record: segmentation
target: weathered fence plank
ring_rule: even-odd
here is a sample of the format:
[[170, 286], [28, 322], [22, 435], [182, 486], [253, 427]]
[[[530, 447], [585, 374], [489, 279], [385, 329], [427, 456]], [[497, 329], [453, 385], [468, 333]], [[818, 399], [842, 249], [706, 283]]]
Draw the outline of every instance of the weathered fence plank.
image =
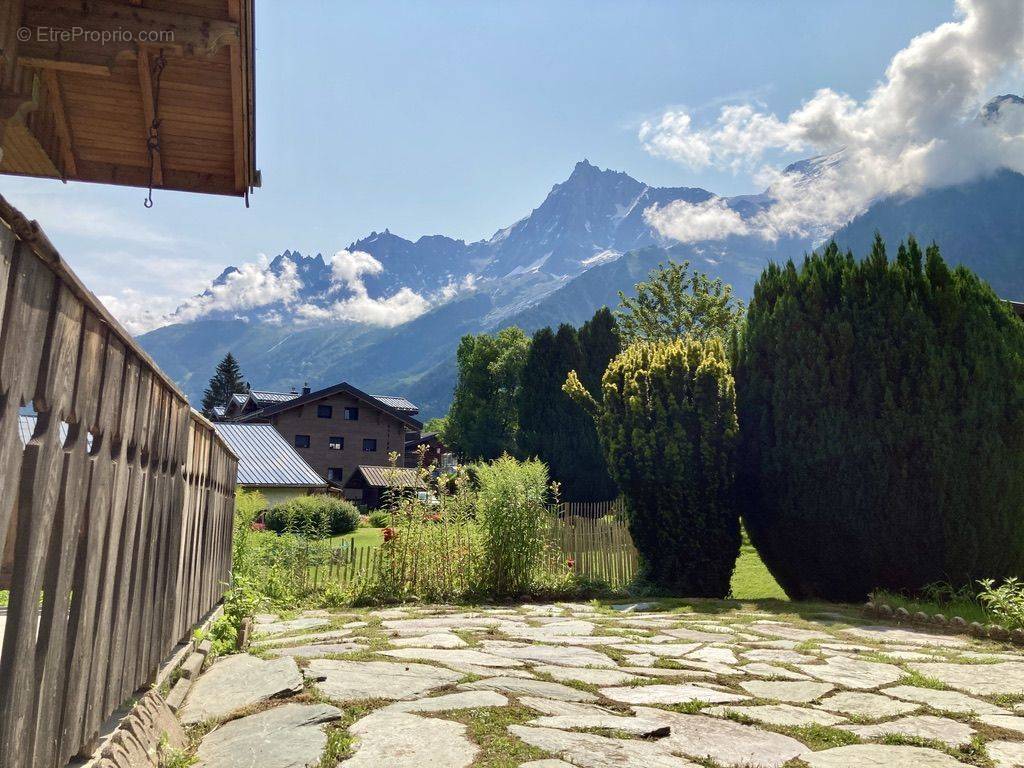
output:
[[[75, 755], [90, 748], [103, 721], [127, 699], [153, 681], [160, 661], [221, 598], [230, 574], [235, 458], [209, 425], [69, 269], [35, 224], [27, 221], [0, 196], [0, 587], [11, 590], [0, 656], [0, 754], [4, 768], [61, 768]], [[27, 407], [36, 413], [34, 433], [23, 446], [18, 419]]]

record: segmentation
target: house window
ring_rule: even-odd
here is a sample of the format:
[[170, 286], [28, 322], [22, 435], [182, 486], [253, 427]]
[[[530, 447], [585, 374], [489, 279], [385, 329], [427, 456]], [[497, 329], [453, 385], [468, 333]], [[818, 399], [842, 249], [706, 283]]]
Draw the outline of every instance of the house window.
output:
[[348, 421], [354, 421], [359, 419], [359, 407], [345, 407], [344, 412], [344, 419]]
[[333, 407], [330, 405], [317, 405], [317, 417], [322, 418], [328, 419], [332, 418], [333, 412]]
[[365, 438], [363, 441], [363, 452], [377, 452], [377, 440], [370, 438]]
[[340, 482], [343, 477], [343, 468], [339, 467], [328, 467], [328, 475], [327, 477], [328, 481]]
[[296, 448], [310, 448], [310, 435], [296, 434], [294, 440], [294, 444]]
[[330, 450], [342, 450], [344, 447], [344, 436], [330, 436], [329, 439], [329, 446], [328, 446]]

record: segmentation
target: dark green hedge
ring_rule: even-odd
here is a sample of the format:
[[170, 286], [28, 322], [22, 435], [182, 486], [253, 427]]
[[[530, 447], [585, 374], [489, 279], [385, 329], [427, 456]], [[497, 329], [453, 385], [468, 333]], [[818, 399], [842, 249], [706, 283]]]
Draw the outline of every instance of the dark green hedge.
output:
[[791, 597], [862, 600], [873, 587], [912, 592], [938, 580], [960, 585], [982, 577], [1000, 578], [1024, 573], [1024, 325], [983, 281], [964, 268], [949, 269], [934, 245], [924, 255], [912, 239], [891, 262], [878, 238], [870, 255], [861, 262], [831, 245], [797, 265], [770, 266], [757, 282], [746, 325], [737, 344], [735, 369], [741, 437], [739, 483], [742, 510], [751, 538], [772, 573]]
[[359, 510], [353, 503], [340, 497], [323, 494], [296, 497], [273, 507], [265, 514], [265, 524], [268, 529], [280, 533], [288, 532], [308, 537], [317, 537], [325, 535], [335, 536], [352, 532], [358, 527], [360, 520]]

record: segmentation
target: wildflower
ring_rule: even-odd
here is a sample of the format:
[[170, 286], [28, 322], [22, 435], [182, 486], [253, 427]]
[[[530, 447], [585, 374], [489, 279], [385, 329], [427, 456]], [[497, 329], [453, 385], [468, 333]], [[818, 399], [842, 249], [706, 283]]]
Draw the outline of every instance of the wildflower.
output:
[[389, 526], [390, 527], [385, 527], [382, 531], [383, 540], [385, 543], [390, 541], [397, 537], [397, 532], [394, 528]]
[[575, 566], [575, 559], [571, 557], [570, 556], [567, 560], [567, 567], [572, 570]]
[[266, 528], [265, 523], [257, 521], [254, 521], [251, 525], [251, 531], [264, 531]]

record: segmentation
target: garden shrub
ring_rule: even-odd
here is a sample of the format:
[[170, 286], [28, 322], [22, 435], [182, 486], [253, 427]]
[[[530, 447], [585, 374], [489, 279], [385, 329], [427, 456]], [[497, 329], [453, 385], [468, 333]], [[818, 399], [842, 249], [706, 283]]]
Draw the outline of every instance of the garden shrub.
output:
[[797, 265], [769, 266], [756, 284], [747, 322], [736, 345], [736, 374], [741, 440], [739, 479], [742, 512], [752, 540], [771, 572], [791, 597], [861, 601], [875, 588], [913, 594], [934, 582], [947, 582], [955, 588], [981, 578], [1004, 579], [1024, 572], [1024, 325], [982, 280], [963, 267], [949, 269], [933, 244], [924, 255], [912, 238], [891, 261], [878, 237], [870, 255], [859, 262], [832, 244]]
[[659, 589], [689, 596], [723, 597], [728, 594], [730, 579], [740, 548], [740, 529], [734, 494], [734, 461], [738, 427], [735, 406], [735, 389], [722, 342], [713, 336], [703, 341], [695, 339], [634, 343], [611, 362], [602, 379], [602, 399], [598, 403], [587, 392], [573, 371], [566, 382], [566, 391], [593, 412], [611, 473], [626, 501], [631, 535], [644, 563], [644, 577]]
[[351, 502], [336, 496], [324, 494], [299, 496], [277, 505], [267, 512], [265, 518], [266, 527], [270, 530], [279, 533], [289, 532], [308, 538], [343, 535], [352, 532], [358, 527], [360, 518], [358, 508]]
[[386, 527], [389, 524], [391, 515], [387, 510], [381, 509], [371, 511], [366, 518], [371, 527], [380, 528]]
[[480, 584], [491, 595], [516, 595], [528, 592], [540, 563], [545, 544], [546, 503], [548, 494], [548, 473], [545, 465], [537, 460], [519, 461], [506, 454], [488, 464], [477, 464], [475, 473], [478, 486], [476, 508], [476, 521], [480, 531], [481, 545]]
[[992, 579], [986, 579], [979, 581], [980, 591], [977, 599], [985, 606], [992, 617], [997, 623], [1011, 630], [1024, 628], [1024, 583], [1017, 577], [1011, 577], [998, 586]]

